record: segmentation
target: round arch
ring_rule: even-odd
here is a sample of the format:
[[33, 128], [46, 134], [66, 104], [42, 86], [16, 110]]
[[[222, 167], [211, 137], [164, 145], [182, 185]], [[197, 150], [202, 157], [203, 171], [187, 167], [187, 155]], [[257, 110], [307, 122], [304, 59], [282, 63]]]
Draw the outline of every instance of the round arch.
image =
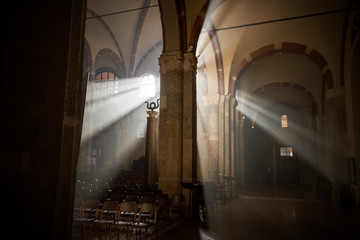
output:
[[301, 85], [295, 83], [289, 82], [274, 82], [276, 83], [272, 83], [266, 84], [254, 90], [250, 95], [251, 96], [255, 96], [262, 93], [267, 90], [269, 90], [275, 88], [285, 88], [283, 89], [289, 88], [297, 90], [304, 93], [306, 95], [310, 98], [313, 106], [314, 113], [317, 114], [318, 114], [319, 105], [318, 104], [312, 92], [308, 89]]
[[[311, 107], [311, 112], [308, 121], [308, 126], [313, 128], [314, 130], [318, 128], [317, 127], [315, 118], [318, 113], [318, 105], [315, 98], [311, 91], [307, 89], [301, 85], [290, 82], [276, 82], [274, 83], [266, 84], [258, 88], [251, 92], [251, 93], [247, 98], [246, 102], [252, 102], [249, 106], [252, 110], [247, 109], [247, 110], [243, 109], [244, 113], [242, 114], [248, 115], [247, 117], [250, 117], [253, 125], [257, 120], [258, 111], [263, 108], [265, 103], [269, 106], [269, 102], [267, 101], [260, 100], [263, 104], [257, 105], [256, 103], [257, 100], [262, 98], [264, 94], [277, 88], [282, 89], [285, 91], [288, 91], [288, 89], [292, 89], [296, 92], [303, 94], [304, 97], [308, 97], [309, 101], [309, 107]], [[287, 103], [283, 103], [282, 101], [277, 102], [283, 106], [289, 108], [293, 108], [291, 104]], [[276, 104], [274, 102], [270, 104]], [[249, 116], [250, 112], [252, 114]]]
[[199, 37], [209, 4], [209, 0], [203, 2], [199, 2], [192, 6], [192, 8], [187, 8], [187, 4], [185, 0], [175, 1], [160, 0], [159, 4], [161, 15], [161, 20], [163, 32], [163, 52], [168, 52], [180, 50], [182, 52], [195, 52], [197, 43]]
[[92, 55], [91, 49], [88, 41], [85, 38], [84, 47], [84, 54], [83, 67], [83, 71], [86, 72], [92, 72], [93, 68]]
[[[115, 37], [114, 33], [110, 30], [110, 28], [106, 23], [97, 13], [92, 10], [88, 8], [87, 11], [87, 13], [95, 17], [96, 17], [97, 21], [99, 21], [104, 27], [105, 28], [112, 39], [117, 49], [120, 56], [120, 63], [119, 61], [120, 71], [124, 74], [121, 74], [125, 76], [119, 76], [122, 77], [126, 77], [126, 69], [123, 56], [120, 48], [119, 44], [115, 38]], [[95, 61], [93, 62], [96, 62], [96, 58]], [[101, 51], [100, 49], [99, 53]]]
[[114, 51], [108, 48], [102, 48], [97, 54], [95, 58], [94, 65], [95, 70], [105, 67], [110, 68], [108, 67], [112, 67], [107, 64], [103, 66], [100, 63], [100, 67], [99, 65], [100, 59], [104, 58], [104, 57], [110, 60], [113, 65], [115, 73], [120, 77], [118, 78], [122, 78], [126, 77], [126, 73], [123, 71], [122, 65], [122, 61]]
[[260, 48], [251, 53], [250, 55], [242, 60], [232, 75], [232, 79], [229, 83], [229, 93], [234, 95], [236, 90], [235, 87], [237, 81], [240, 81], [241, 77], [245, 72], [250, 65], [255, 61], [274, 54], [280, 52], [301, 55], [305, 55], [319, 67], [323, 74], [322, 82], [323, 86], [323, 89], [325, 89], [325, 85], [328, 89], [334, 89], [334, 84], [333, 75], [325, 58], [318, 51], [307, 46], [302, 44], [291, 42], [283, 42], [279, 44], [270, 44]]

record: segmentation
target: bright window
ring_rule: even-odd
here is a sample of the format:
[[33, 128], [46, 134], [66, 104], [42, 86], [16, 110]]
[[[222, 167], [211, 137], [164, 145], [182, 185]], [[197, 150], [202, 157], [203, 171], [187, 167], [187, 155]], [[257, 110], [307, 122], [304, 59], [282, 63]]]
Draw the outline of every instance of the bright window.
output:
[[103, 88], [111, 89], [115, 89], [119, 88], [119, 80], [117, 76], [112, 72], [108, 71], [104, 71], [102, 72], [98, 72], [95, 77], [95, 81]]
[[140, 97], [154, 97], [156, 92], [156, 89], [155, 78], [153, 75], [149, 74], [145, 74], [141, 76], [139, 81], [140, 83]]
[[287, 128], [288, 126], [288, 122], [287, 115], [282, 115], [281, 118], [281, 127], [283, 128]]
[[280, 147], [280, 156], [288, 156], [292, 157], [293, 155], [293, 151], [292, 147]]
[[141, 122], [139, 124], [138, 122], [137, 131], [137, 138], [145, 138], [146, 128], [145, 123]]
[[108, 71], [104, 71], [102, 72], [97, 73], [95, 78], [96, 80], [96, 82], [106, 81], [109, 80], [114, 80], [119, 78], [112, 72]]

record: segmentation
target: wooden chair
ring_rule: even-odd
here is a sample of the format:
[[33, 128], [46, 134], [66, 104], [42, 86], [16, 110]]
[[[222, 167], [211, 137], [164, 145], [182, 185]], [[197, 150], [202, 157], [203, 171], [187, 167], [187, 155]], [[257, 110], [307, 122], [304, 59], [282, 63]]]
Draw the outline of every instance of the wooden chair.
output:
[[134, 202], [139, 203], [140, 201], [140, 197], [137, 195], [128, 195], [127, 197], [126, 195], [125, 201], [128, 202]]
[[74, 219], [77, 218], [81, 217], [83, 204], [84, 204], [83, 200], [79, 198], [75, 198], [74, 200], [73, 213]]
[[118, 192], [115, 192], [115, 194], [114, 192], [110, 198], [112, 201], [118, 201], [119, 203], [123, 202], [124, 198], [122, 193]]
[[129, 226], [129, 230], [135, 230], [136, 232], [136, 238], [140, 239], [141, 233], [143, 230], [144, 232], [144, 239], [147, 239], [149, 234], [149, 229], [154, 227], [156, 231], [157, 229], [156, 221], [157, 219], [157, 211], [156, 204], [152, 203], [142, 203], [141, 206], [139, 213], [135, 222], [130, 225]]
[[156, 203], [156, 199], [155, 196], [144, 196], [141, 201], [141, 203]]
[[74, 223], [79, 224], [81, 228], [81, 239], [85, 239], [86, 237], [86, 226], [88, 223], [90, 227], [89, 234], [90, 238], [92, 234], [92, 225], [91, 223], [98, 218], [99, 208], [99, 200], [91, 199], [89, 199], [84, 201], [84, 202], [80, 208], [78, 216], [74, 217], [74, 220], [73, 218]]
[[[93, 221], [92, 224], [97, 227], [98, 231], [98, 238], [102, 240], [101, 231], [103, 228], [104, 232], [105, 240], [107, 239], [107, 234], [111, 232], [111, 224], [115, 221], [118, 210], [118, 201], [105, 201], [101, 210], [100, 214], [99, 219]], [[111, 238], [110, 233], [109, 235], [109, 239]]]
[[129, 235], [129, 225], [135, 222], [137, 211], [136, 213], [137, 206], [135, 202], [122, 202], [120, 205], [117, 215], [116, 220], [111, 226], [112, 228], [116, 228], [117, 229], [117, 233], [118, 239], [119, 240], [120, 236], [120, 230], [125, 229], [126, 231], [126, 239], [128, 239]]

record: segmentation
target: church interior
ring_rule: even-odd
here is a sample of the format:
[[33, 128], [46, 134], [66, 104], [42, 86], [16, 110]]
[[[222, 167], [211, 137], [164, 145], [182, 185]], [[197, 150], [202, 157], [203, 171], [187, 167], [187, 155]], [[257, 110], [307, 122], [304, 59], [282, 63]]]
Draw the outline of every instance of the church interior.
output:
[[[117, 239], [116, 228], [127, 239], [137, 237], [142, 210], [147, 217], [145, 224], [155, 228], [150, 231], [146, 228], [142, 234], [150, 239], [331, 239], [356, 239], [360, 233], [360, 96], [356, 93], [360, 88], [360, 2], [356, 0], [272, 0], [105, 0], [57, 0], [53, 1], [19, 1], [6, 3], [4, 55], [5, 75], [0, 88], [3, 107], [1, 149], [3, 162], [1, 176], [7, 230], [21, 239], [33, 236], [42, 239]], [[127, 202], [137, 202], [132, 222], [121, 208]], [[154, 204], [154, 213], [146, 215], [145, 204]], [[114, 209], [109, 207], [111, 202], [117, 202]], [[91, 201], [96, 207], [86, 206]]]

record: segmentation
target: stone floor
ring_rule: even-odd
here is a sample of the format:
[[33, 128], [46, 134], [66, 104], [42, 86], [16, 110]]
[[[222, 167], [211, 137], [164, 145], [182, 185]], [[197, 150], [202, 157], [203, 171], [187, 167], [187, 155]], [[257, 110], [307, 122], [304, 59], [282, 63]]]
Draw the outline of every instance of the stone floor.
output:
[[[342, 206], [339, 204], [321, 199], [312, 191], [306, 191], [296, 188], [281, 188], [255, 187], [241, 190], [233, 199], [218, 205], [218, 209], [205, 222], [198, 218], [190, 220], [177, 221], [167, 232], [165, 228], [163, 228], [159, 237], [152, 234], [151, 239], [162, 240], [226, 240], [230, 239], [255, 240], [273, 239], [280, 240], [295, 240], [299, 239], [312, 240], [334, 239], [347, 240], [360, 239], [360, 209]], [[118, 239], [114, 235], [111, 239]], [[98, 239], [94, 235], [92, 239]]]
[[340, 206], [339, 204], [316, 199], [312, 192], [307, 192], [296, 189], [288, 190], [278, 189], [252, 188], [240, 192], [239, 196], [222, 205], [218, 205], [218, 210], [214, 217], [206, 223], [196, 220], [187, 221], [162, 235], [158, 239], [188, 240], [197, 239], [205, 240], [242, 239], [246, 240], [269, 239], [275, 239], [279, 240], [286, 239], [303, 239], [310, 240], [314, 239], [318, 240], [323, 239], [339, 239], [343, 240], [352, 239], [360, 239], [360, 210], [353, 208]]

